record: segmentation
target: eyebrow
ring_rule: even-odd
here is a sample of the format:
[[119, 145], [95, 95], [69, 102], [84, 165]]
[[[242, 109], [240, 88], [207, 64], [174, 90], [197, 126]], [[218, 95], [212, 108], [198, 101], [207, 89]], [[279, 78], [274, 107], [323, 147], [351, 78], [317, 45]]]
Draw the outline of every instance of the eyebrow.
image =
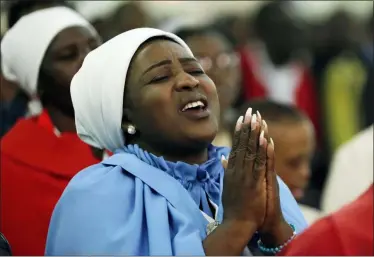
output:
[[[161, 61], [152, 65], [145, 70], [142, 74], [143, 75], [153, 69], [164, 65], [170, 64], [173, 62], [170, 60], [164, 60], [162, 61]], [[197, 59], [191, 57], [188, 57], [184, 58], [179, 58], [178, 60], [182, 63], [194, 62], [198, 62]]]

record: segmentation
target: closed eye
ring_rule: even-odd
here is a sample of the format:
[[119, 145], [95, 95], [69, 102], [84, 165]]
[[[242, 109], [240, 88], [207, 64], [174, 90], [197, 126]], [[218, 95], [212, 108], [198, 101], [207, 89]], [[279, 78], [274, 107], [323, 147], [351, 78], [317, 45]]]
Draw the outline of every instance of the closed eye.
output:
[[199, 69], [200, 70], [195, 70], [187, 72], [191, 75], [201, 75], [206, 73], [204, 71]]
[[169, 76], [162, 76], [154, 78], [149, 82], [152, 83], [158, 83], [166, 81], [169, 79]]

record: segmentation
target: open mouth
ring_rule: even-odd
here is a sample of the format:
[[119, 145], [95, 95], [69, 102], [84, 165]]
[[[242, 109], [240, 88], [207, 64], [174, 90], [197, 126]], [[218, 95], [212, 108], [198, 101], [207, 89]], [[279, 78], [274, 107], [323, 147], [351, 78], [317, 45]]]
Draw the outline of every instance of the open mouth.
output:
[[196, 120], [198, 120], [206, 118], [210, 116], [210, 111], [208, 107], [208, 103], [206, 99], [202, 97], [199, 98], [191, 99], [189, 101], [182, 104], [180, 109], [180, 114], [181, 114], [189, 119]]
[[183, 112], [190, 111], [202, 111], [206, 109], [207, 107], [207, 105], [205, 101], [203, 100], [199, 100], [197, 101], [196, 101], [188, 103], [183, 107], [181, 111]]

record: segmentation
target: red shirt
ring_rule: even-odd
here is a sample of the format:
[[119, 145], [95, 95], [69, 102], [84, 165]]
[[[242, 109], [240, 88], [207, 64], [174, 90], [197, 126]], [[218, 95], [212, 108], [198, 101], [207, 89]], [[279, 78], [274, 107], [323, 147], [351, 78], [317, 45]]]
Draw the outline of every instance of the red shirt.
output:
[[53, 130], [53, 126], [47, 113], [43, 112], [39, 117], [21, 120], [2, 138], [1, 145], [1, 195], [0, 230], [9, 241], [14, 255], [44, 255], [45, 244], [51, 215], [55, 205], [71, 178], [81, 170], [100, 161], [94, 158], [90, 147], [79, 139], [76, 133], [63, 133], [57, 136]]
[[373, 184], [364, 194], [355, 201], [333, 214], [322, 219], [313, 225], [291, 242], [280, 255], [289, 256], [308, 256], [312, 255], [321, 256], [374, 256], [373, 243]]

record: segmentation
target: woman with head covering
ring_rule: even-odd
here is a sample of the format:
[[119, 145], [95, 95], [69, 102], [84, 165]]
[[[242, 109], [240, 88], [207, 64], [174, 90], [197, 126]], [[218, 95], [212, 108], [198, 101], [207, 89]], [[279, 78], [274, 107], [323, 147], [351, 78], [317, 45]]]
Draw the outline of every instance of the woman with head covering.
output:
[[43, 255], [49, 220], [54, 206], [69, 180], [80, 170], [101, 160], [94, 156], [90, 147], [79, 140], [76, 134], [74, 112], [70, 95], [70, 83], [73, 76], [79, 69], [86, 54], [101, 43], [96, 32], [88, 22], [74, 11], [66, 7], [54, 7], [37, 11], [24, 16], [6, 33], [1, 43], [2, 63], [2, 72], [7, 80], [16, 82], [37, 104], [40, 99], [43, 107], [42, 113], [19, 121], [3, 138], [1, 142], [1, 225], [0, 229], [8, 239], [15, 255]]
[[[30, 111], [28, 107], [29, 99], [28, 95], [21, 89], [17, 83], [7, 80], [1, 73], [0, 96], [0, 113], [1, 111], [0, 138], [7, 133], [21, 117], [24, 117]], [[5, 2], [10, 5], [7, 8], [7, 23], [9, 29], [23, 16], [34, 11], [54, 6], [67, 6], [68, 4], [63, 0], [52, 0], [48, 1], [32, 0], [16, 0]], [[38, 109], [41, 106], [37, 106]]]
[[220, 120], [221, 122], [219, 131], [213, 143], [214, 145], [231, 147], [232, 129], [230, 125], [235, 122], [236, 113], [234, 107], [239, 97], [241, 89], [240, 86], [240, 70], [238, 57], [235, 53], [232, 45], [225, 36], [212, 28], [206, 27], [183, 27], [173, 32], [183, 40], [184, 40], [201, 64], [204, 70], [207, 74], [214, 82], [216, 86], [220, 104], [221, 115]]
[[71, 91], [78, 134], [81, 139], [92, 146], [116, 152], [113, 156], [99, 164], [87, 168], [73, 178], [64, 192], [54, 210], [49, 229], [46, 251], [48, 255], [240, 255], [251, 238], [265, 251], [278, 252], [276, 247], [284, 245], [305, 227], [305, 221], [292, 195], [283, 182], [279, 179], [279, 189], [273, 166], [273, 145], [267, 141], [267, 128], [259, 114], [252, 115], [250, 111], [238, 121], [233, 149], [224, 178], [224, 169], [220, 158], [228, 156], [229, 149], [210, 145], [218, 130], [219, 118], [219, 101], [214, 83], [205, 73], [184, 41], [173, 34], [156, 29], [142, 28], [123, 33], [105, 43], [87, 56], [81, 68], [72, 80]]

